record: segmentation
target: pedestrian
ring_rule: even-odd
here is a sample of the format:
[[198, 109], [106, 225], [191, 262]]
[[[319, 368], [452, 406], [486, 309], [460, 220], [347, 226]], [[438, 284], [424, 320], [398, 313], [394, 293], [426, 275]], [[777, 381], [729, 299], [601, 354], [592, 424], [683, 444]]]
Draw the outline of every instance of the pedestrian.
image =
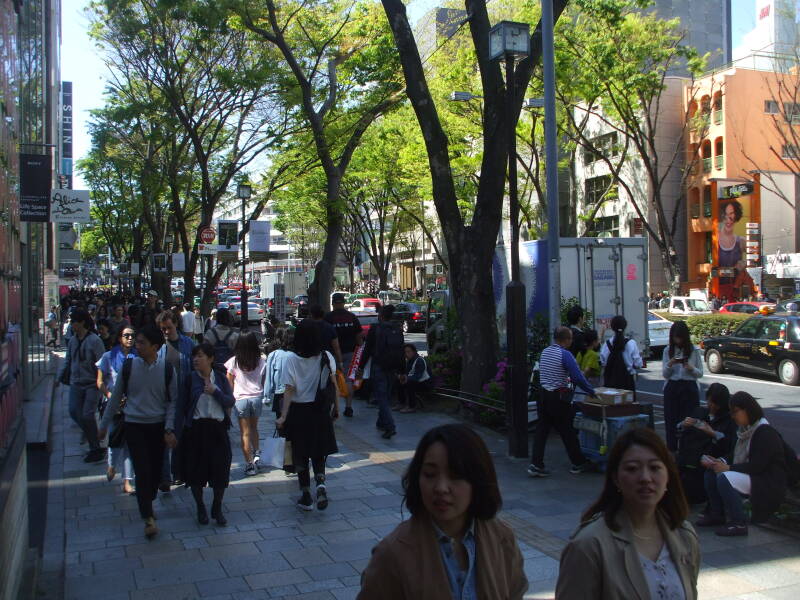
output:
[[360, 362], [357, 378], [362, 378], [364, 369], [371, 358], [370, 379], [372, 392], [378, 407], [377, 428], [383, 431], [382, 437], [387, 440], [396, 435], [396, 429], [391, 410], [391, 402], [396, 375], [403, 366], [404, 356], [404, 339], [402, 330], [391, 321], [395, 309], [394, 305], [385, 305], [380, 308], [378, 323], [371, 326], [367, 334], [364, 350]]
[[194, 369], [191, 378], [190, 403], [182, 409], [185, 416], [181, 442], [182, 471], [186, 484], [191, 490], [197, 506], [197, 519], [200, 524], [208, 524], [209, 518], [203, 499], [203, 488], [208, 485], [214, 491], [211, 515], [221, 527], [228, 523], [221, 509], [225, 490], [229, 485], [232, 456], [228, 433], [231, 423], [228, 414], [234, 403], [234, 396], [224, 369], [214, 365], [214, 349], [205, 341], [192, 349]]
[[266, 375], [264, 387], [264, 401], [270, 403], [277, 419], [282, 411], [282, 402], [285, 391], [285, 377], [284, 373], [286, 360], [293, 348], [294, 338], [294, 330], [284, 326], [277, 328], [266, 360]]
[[193, 311], [194, 315], [194, 326], [192, 334], [194, 341], [198, 344], [203, 341], [204, 327], [204, 320], [201, 313], [200, 307], [195, 307]]
[[613, 338], [604, 343], [600, 352], [600, 361], [603, 367], [604, 386], [609, 388], [629, 390], [633, 391], [635, 397], [635, 375], [638, 369], [642, 368], [644, 364], [636, 341], [625, 336], [625, 330], [627, 326], [627, 320], [620, 314], [611, 319], [610, 327], [614, 334]]
[[222, 308], [217, 310], [216, 319], [215, 323], [205, 334], [203, 339], [214, 347], [215, 351], [215, 364], [223, 365], [233, 356], [236, 343], [239, 333], [233, 329], [233, 319], [228, 309]]
[[161, 476], [165, 447], [173, 448], [178, 444], [174, 429], [176, 406], [175, 400], [178, 396], [178, 379], [170, 362], [157, 356], [165, 338], [158, 329], [146, 326], [136, 334], [136, 349], [138, 356], [130, 360], [130, 374], [126, 381], [124, 366], [122, 376], [117, 379], [101, 423], [99, 438], [104, 439], [114, 416], [119, 409], [122, 399], [126, 398], [124, 414], [124, 433], [130, 452], [136, 476], [136, 494], [140, 515], [145, 523], [144, 534], [150, 539], [158, 534], [152, 504], [156, 497]]
[[[121, 372], [122, 366], [125, 361], [137, 355], [134, 345], [135, 339], [135, 331], [129, 326], [119, 330], [116, 341], [116, 345], [110, 350], [104, 353], [96, 364], [97, 370], [97, 386], [106, 402], [110, 399], [115, 383]], [[134, 474], [132, 462], [127, 444], [123, 441], [120, 445], [112, 448], [111, 443], [117, 433], [117, 429], [123, 427], [122, 422], [125, 418], [122, 409], [112, 419], [110, 429], [110, 438], [108, 450], [107, 480], [112, 482], [118, 470], [122, 469], [122, 476], [123, 480], [122, 491], [127, 494], [132, 494], [134, 490], [133, 486]]]
[[58, 334], [60, 327], [59, 320], [57, 314], [58, 309], [56, 306], [52, 306], [50, 311], [47, 316], [46, 327], [47, 337], [46, 346], [50, 345], [55, 349], [58, 345]]
[[101, 397], [96, 385], [97, 375], [95, 366], [105, 351], [104, 344], [94, 330], [94, 324], [86, 309], [76, 308], [69, 319], [72, 335], [67, 346], [66, 359], [58, 378], [59, 382], [69, 386], [69, 415], [80, 428], [89, 446], [89, 451], [84, 457], [84, 462], [91, 463], [102, 461], [106, 455], [105, 450], [100, 447], [95, 416]]
[[698, 349], [693, 346], [686, 321], [676, 321], [671, 325], [668, 345], [664, 350], [662, 360], [662, 372], [665, 382], [663, 393], [665, 428], [667, 446], [673, 452], [677, 450], [677, 426], [699, 406], [699, 388], [698, 381], [703, 375], [703, 361]]
[[160, 302], [158, 293], [156, 290], [150, 289], [147, 293], [146, 298], [146, 302], [139, 315], [140, 323], [137, 327], [137, 330], [142, 327], [150, 325], [157, 327], [156, 320], [161, 311], [159, 304]]
[[418, 352], [415, 344], [405, 344], [404, 348], [405, 356], [405, 373], [398, 375], [399, 412], [404, 414], [416, 412], [419, 397], [423, 396], [430, 390], [431, 380], [426, 360]]
[[[584, 334], [584, 340], [587, 348], [576, 357], [576, 361], [581, 371], [589, 383], [594, 387], [602, 385], [602, 379], [600, 357], [599, 351], [600, 345], [600, 336], [596, 330], [587, 330]], [[585, 397], [584, 393], [575, 390], [576, 401], [582, 401]]]
[[310, 492], [309, 460], [313, 466], [316, 488], [316, 503], [318, 510], [325, 510], [328, 505], [325, 466], [327, 456], [338, 452], [332, 421], [339, 416], [338, 398], [335, 392], [335, 362], [331, 354], [323, 351], [318, 327], [308, 319], [299, 323], [295, 331], [294, 349], [286, 359], [284, 370], [285, 390], [281, 415], [276, 421], [276, 425], [291, 443], [293, 464], [296, 470], [302, 494], [297, 503], [298, 508], [311, 511], [314, 505]]
[[195, 327], [195, 315], [194, 311], [189, 303], [183, 303], [182, 310], [180, 317], [181, 329], [182, 333], [188, 337], [193, 338]]
[[[178, 395], [174, 400], [181, 406], [188, 405], [188, 398], [191, 388], [191, 374], [193, 370], [192, 352], [194, 344], [190, 338], [178, 331], [178, 318], [172, 310], [164, 310], [157, 317], [157, 324], [163, 335], [165, 343], [160, 347], [158, 357], [165, 360], [171, 364], [176, 374]], [[174, 454], [181, 451], [179, 446], [177, 450], [167, 447], [165, 451], [162, 473], [162, 477], [159, 488], [162, 492], [169, 492], [174, 481], [181, 482], [180, 466], [181, 462]], [[180, 440], [179, 436], [183, 429], [184, 414], [178, 411], [175, 416], [175, 430]]]
[[585, 313], [583, 309], [578, 305], [572, 305], [567, 312], [567, 324], [572, 333], [572, 343], [568, 350], [576, 357], [587, 348], [587, 344], [584, 337]]
[[591, 464], [581, 452], [577, 433], [573, 426], [572, 396], [573, 392], [569, 382], [581, 388], [591, 397], [595, 397], [595, 391], [581, 372], [574, 357], [568, 350], [572, 344], [572, 333], [569, 328], [561, 326], [554, 331], [554, 342], [543, 351], [539, 360], [541, 393], [537, 399], [537, 411], [538, 417], [532, 445], [532, 459], [527, 471], [531, 477], [543, 477], [551, 475], [544, 463], [544, 451], [549, 433], [552, 427], [559, 433], [571, 463], [570, 473], [576, 474], [584, 472], [590, 468]]
[[103, 343], [104, 347], [106, 351], [110, 350], [113, 346], [115, 342], [115, 336], [113, 336], [113, 328], [108, 319], [104, 318], [101, 318], [96, 321], [96, 326], [98, 335]]
[[217, 315], [217, 309], [215, 308], [211, 310], [210, 317], [205, 321], [203, 329], [204, 329], [204, 334], [217, 325], [216, 317]]
[[238, 419], [241, 447], [245, 462], [245, 476], [255, 476], [260, 466], [260, 453], [258, 427], [258, 420], [262, 412], [266, 371], [266, 363], [262, 356], [256, 335], [251, 331], [244, 331], [238, 337], [233, 356], [223, 365], [227, 372], [227, 379], [232, 389], [235, 400], [233, 411]]
[[[345, 308], [345, 293], [333, 293], [332, 298], [332, 311], [325, 315], [325, 320], [334, 327], [336, 331], [342, 360], [338, 368], [343, 371], [350, 366], [357, 343], [356, 342], [357, 335], [363, 330], [357, 316]], [[343, 413], [345, 417], [353, 417], [352, 403], [353, 399], [352, 379], [346, 378], [348, 394], [345, 398], [345, 408]]]
[[112, 336], [116, 339], [118, 336], [119, 332], [122, 328], [131, 324], [129, 320], [125, 316], [125, 307], [121, 304], [115, 304], [109, 321], [114, 332]]
[[449, 424], [430, 429], [421, 439], [402, 481], [405, 504], [412, 517], [402, 522], [373, 549], [371, 558], [363, 573], [358, 600], [439, 600], [443, 598], [521, 600], [528, 586], [521, 553], [512, 530], [496, 517], [503, 503], [492, 458], [482, 438], [467, 425]]
[[618, 437], [610, 452], [603, 488], [599, 498], [582, 514], [580, 527], [562, 552], [556, 591], [557, 599], [590, 598], [600, 600], [626, 600], [632, 598], [696, 599], [700, 554], [698, 538], [692, 526], [685, 520], [689, 511], [682, 489], [676, 465], [665, 444], [657, 434], [648, 428], [635, 428]]

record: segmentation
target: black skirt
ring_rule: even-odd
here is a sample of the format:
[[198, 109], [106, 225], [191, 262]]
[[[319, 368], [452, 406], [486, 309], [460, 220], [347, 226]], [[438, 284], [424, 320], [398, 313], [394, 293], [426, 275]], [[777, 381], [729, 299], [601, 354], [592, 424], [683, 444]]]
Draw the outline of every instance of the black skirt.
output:
[[338, 451], [331, 415], [325, 410], [314, 409], [313, 403], [291, 403], [285, 427], [287, 440], [291, 441], [294, 464], [302, 464], [303, 459], [314, 458], [324, 458]]
[[181, 473], [185, 482], [189, 486], [208, 486], [214, 488], [223, 488], [229, 485], [232, 456], [231, 447], [225, 422], [212, 419], [195, 419], [191, 421], [191, 426], [184, 429], [180, 444]]

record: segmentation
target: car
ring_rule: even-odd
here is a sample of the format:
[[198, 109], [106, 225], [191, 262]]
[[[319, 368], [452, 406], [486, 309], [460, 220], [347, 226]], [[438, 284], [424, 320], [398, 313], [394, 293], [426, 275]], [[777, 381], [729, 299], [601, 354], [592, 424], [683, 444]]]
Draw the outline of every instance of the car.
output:
[[745, 320], [730, 335], [718, 336], [705, 339], [700, 343], [705, 352], [705, 360], [709, 371], [716, 374], [729, 370], [765, 375], [777, 375], [783, 384], [795, 386], [800, 384], [800, 316], [789, 314], [755, 315]]
[[740, 302], [731, 302], [724, 305], [719, 309], [719, 313], [737, 313], [754, 314], [758, 312], [763, 312], [761, 307], [776, 308], [774, 303], [754, 301], [742, 301]]
[[301, 295], [296, 295], [292, 300], [294, 305], [308, 304], [309, 300], [309, 296], [304, 294], [299, 294]]
[[396, 305], [399, 303], [403, 302], [403, 297], [399, 292], [392, 290], [380, 290], [377, 295], [378, 299], [384, 304], [392, 304]]
[[417, 304], [409, 302], [401, 302], [395, 305], [395, 310], [392, 317], [393, 322], [401, 323], [403, 332], [420, 331], [424, 332], [426, 323], [425, 315], [421, 306]]
[[378, 323], [378, 316], [377, 312], [371, 311], [351, 311], [358, 319], [362, 329], [362, 332], [366, 335], [371, 325]]
[[705, 299], [686, 296], [673, 296], [662, 300], [662, 308], [671, 313], [687, 315], [710, 314], [712, 310], [709, 304]]
[[[672, 322], [651, 311], [648, 311], [648, 336], [650, 349], [659, 348], [663, 347], [669, 344], [669, 334], [672, 324]], [[655, 358], [659, 358], [658, 354]]]
[[[247, 318], [248, 322], [259, 322], [264, 316], [264, 309], [254, 302], [248, 302], [248, 314]], [[241, 303], [239, 303], [230, 308], [234, 323], [239, 324], [241, 321]]]
[[789, 312], [789, 305], [793, 303], [800, 309], [800, 298], [794, 298], [779, 302], [776, 307], [776, 312]]
[[350, 310], [353, 311], [372, 310], [376, 312], [381, 306], [381, 302], [378, 298], [365, 297], [354, 300], [350, 306]]
[[369, 298], [373, 297], [369, 294], [363, 293], [354, 293], [348, 295], [346, 299], [346, 307], [350, 307], [355, 300], [365, 298]]

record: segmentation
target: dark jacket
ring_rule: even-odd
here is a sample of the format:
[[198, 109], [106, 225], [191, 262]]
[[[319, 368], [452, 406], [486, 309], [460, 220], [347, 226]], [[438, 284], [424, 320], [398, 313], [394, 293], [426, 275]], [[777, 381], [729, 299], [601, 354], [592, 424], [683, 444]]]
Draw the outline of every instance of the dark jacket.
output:
[[724, 434], [724, 437], [718, 440], [713, 440], [707, 453], [716, 458], [724, 458], [728, 463], [732, 462], [733, 452], [737, 439], [737, 426], [728, 412], [711, 419], [707, 419], [713, 430]]
[[777, 510], [787, 491], [786, 457], [783, 440], [777, 431], [771, 426], [765, 424], [758, 427], [751, 437], [748, 461], [743, 463], [732, 464], [729, 470], [748, 474], [751, 478], [751, 486], [752, 522], [756, 523], [765, 521]]
[[[200, 397], [204, 392], [205, 383], [201, 375], [196, 371], [192, 371], [191, 376], [191, 390], [187, 402], [179, 401], [177, 408], [182, 416], [182, 425], [183, 429], [191, 428], [194, 412]], [[231, 421], [229, 415], [229, 409], [234, 406], [235, 402], [232, 390], [224, 369], [214, 368], [215, 382], [217, 389], [213, 396], [224, 410], [226, 428], [231, 428]]]

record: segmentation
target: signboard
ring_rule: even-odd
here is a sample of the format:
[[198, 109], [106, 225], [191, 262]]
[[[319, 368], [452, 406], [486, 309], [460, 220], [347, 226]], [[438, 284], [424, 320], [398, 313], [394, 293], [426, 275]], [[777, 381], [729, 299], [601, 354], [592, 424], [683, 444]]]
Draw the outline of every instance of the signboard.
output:
[[753, 200], [750, 196], [755, 189], [752, 182], [730, 184], [718, 187], [718, 205], [714, 215], [713, 250], [712, 267], [717, 267], [718, 278], [712, 283], [712, 291], [719, 297], [724, 297], [731, 301], [735, 301], [751, 294], [752, 290], [745, 289], [752, 283], [742, 283], [751, 281], [744, 269], [755, 266], [760, 258], [760, 232], [759, 215], [756, 211]]
[[217, 252], [220, 260], [236, 260], [239, 252], [238, 237], [238, 230], [239, 222], [234, 220], [220, 220], [218, 223], [218, 239]]
[[216, 230], [212, 227], [206, 227], [201, 230], [200, 235], [200, 239], [203, 244], [212, 244], [216, 237]]
[[79, 263], [75, 262], [71, 262], [61, 261], [59, 264], [59, 279], [77, 279], [80, 274], [80, 268]]
[[286, 307], [285, 284], [281, 283], [275, 283], [273, 287], [274, 288], [273, 301], [273, 313], [279, 322], [285, 322], [286, 318]]
[[216, 244], [210, 244], [198, 243], [198, 255], [217, 255], [217, 248]]
[[61, 131], [61, 165], [59, 181], [59, 187], [63, 189], [72, 189], [73, 137], [72, 104], [72, 82], [62, 81], [62, 88]]
[[249, 252], [250, 260], [257, 261], [263, 261], [269, 259], [271, 223], [267, 221], [250, 221], [249, 244]]
[[172, 264], [172, 270], [173, 274], [182, 274], [185, 270], [185, 255], [182, 253], [173, 253], [171, 258]]
[[723, 199], [733, 199], [752, 194], [754, 190], [753, 183], [748, 182], [740, 184], [722, 187], [719, 197]]
[[51, 158], [47, 155], [21, 154], [19, 167], [20, 171], [20, 220], [30, 222], [48, 222], [49, 218], [51, 179]]
[[152, 255], [153, 265], [153, 272], [167, 272], [167, 263], [166, 254], [162, 253], [157, 253]]
[[91, 220], [89, 210], [90, 204], [89, 190], [78, 190], [56, 189], [51, 191], [50, 198], [50, 222], [57, 223], [87, 223]]

